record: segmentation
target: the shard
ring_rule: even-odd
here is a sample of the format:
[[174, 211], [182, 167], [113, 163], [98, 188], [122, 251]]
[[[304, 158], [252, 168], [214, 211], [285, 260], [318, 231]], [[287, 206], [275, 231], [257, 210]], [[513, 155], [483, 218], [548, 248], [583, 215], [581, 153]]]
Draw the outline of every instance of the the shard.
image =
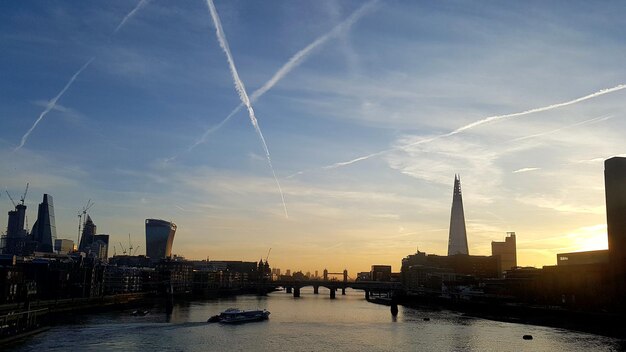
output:
[[459, 176], [455, 174], [453, 197], [449, 232], [448, 255], [464, 254], [469, 255], [463, 206], [461, 189]]

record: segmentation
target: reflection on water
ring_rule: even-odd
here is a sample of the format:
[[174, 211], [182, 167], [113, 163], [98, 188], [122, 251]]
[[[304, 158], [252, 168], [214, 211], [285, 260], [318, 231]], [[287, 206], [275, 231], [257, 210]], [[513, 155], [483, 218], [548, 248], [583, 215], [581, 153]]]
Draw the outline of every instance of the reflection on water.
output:
[[[112, 351], [116, 350], [139, 351], [147, 350], [162, 351], [394, 351], [416, 350], [429, 351], [556, 351], [589, 350], [599, 351], [620, 350], [625, 346], [622, 340], [551, 328], [492, 321], [463, 316], [454, 312], [413, 309], [400, 307], [397, 318], [391, 315], [389, 307], [365, 302], [362, 292], [348, 290], [346, 296], [338, 295], [334, 301], [329, 298], [329, 291], [320, 288], [320, 295], [314, 295], [312, 289], [301, 290], [301, 297], [296, 299], [282, 291], [265, 296], [242, 296], [225, 299], [177, 303], [171, 315], [167, 315], [162, 307], [151, 307], [148, 315], [141, 317], [131, 315], [132, 310], [74, 316], [62, 325], [13, 346], [16, 351], [46, 350], [53, 351], [82, 350], [87, 351]], [[208, 324], [205, 319], [231, 307], [246, 309], [268, 309], [271, 313], [269, 321], [239, 325]], [[524, 334], [533, 334], [534, 340], [522, 340]]]

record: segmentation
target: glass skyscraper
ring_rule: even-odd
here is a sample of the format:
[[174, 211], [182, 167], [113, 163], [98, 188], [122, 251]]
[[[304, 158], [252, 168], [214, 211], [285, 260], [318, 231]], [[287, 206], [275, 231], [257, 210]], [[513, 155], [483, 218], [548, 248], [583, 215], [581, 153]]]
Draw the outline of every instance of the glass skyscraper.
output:
[[163, 258], [167, 258], [171, 257], [172, 246], [176, 229], [177, 228], [174, 223], [162, 220], [154, 219], [146, 219], [145, 226], [146, 224], [146, 255], [154, 261], [157, 261]]
[[53, 202], [52, 196], [44, 193], [43, 202], [39, 204], [37, 219], [32, 229], [31, 236], [34, 242], [36, 242], [36, 246], [35, 250], [39, 252], [54, 252], [54, 244], [57, 237], [56, 230]]

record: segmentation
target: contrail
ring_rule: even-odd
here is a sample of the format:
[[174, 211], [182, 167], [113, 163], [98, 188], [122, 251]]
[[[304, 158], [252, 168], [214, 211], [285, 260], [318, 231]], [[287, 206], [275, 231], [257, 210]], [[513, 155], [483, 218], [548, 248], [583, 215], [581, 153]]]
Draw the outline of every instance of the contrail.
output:
[[511, 140], [511, 142], [519, 141], [539, 137], [558, 132], [567, 129], [584, 125], [591, 124], [608, 120], [614, 117], [613, 115], [606, 115], [590, 119], [559, 128], [548, 131], [530, 135], [526, 136], [519, 137]]
[[[380, 0], [371, 0], [356, 10], [342, 22], [337, 25], [327, 33], [319, 37], [315, 40], [292, 56], [263, 86], [256, 90], [249, 96], [252, 103], [256, 102], [259, 98], [272, 88], [289, 73], [295, 68], [299, 66], [316, 48], [324, 44], [329, 40], [336, 37], [344, 31], [348, 29], [376, 5]], [[186, 150], [189, 152], [199, 145], [205, 142], [208, 136], [218, 130], [245, 106], [241, 103], [231, 111], [221, 122], [205, 131], [203, 135]], [[177, 157], [171, 157], [166, 160], [169, 161]]]
[[150, 0], [140, 0], [133, 10], [130, 11], [121, 21], [115, 29], [113, 33], [114, 34], [116, 34], [133, 15], [139, 10], [147, 4]]
[[40, 114], [38, 118], [27, 132], [22, 137], [20, 145], [13, 150], [16, 151], [22, 148], [26, 142], [28, 138], [31, 133], [39, 123], [48, 113], [48, 112], [54, 108], [57, 102], [80, 74], [88, 67], [95, 58], [96, 57], [92, 57], [74, 74], [63, 88], [53, 99], [49, 101], [44, 111]]
[[600, 96], [621, 90], [626, 88], [626, 84], [621, 84], [614, 87], [600, 90], [591, 94], [568, 101], [547, 106], [532, 109], [510, 114], [490, 116], [458, 128], [448, 133], [424, 139], [398, 147], [394, 147], [386, 150], [360, 157], [348, 161], [335, 163], [321, 168], [325, 169], [332, 169], [349, 165], [392, 151], [401, 150], [406, 150], [406, 148], [417, 145], [431, 142], [435, 140], [452, 136], [481, 125], [500, 120], [522, 116], [554, 109], [574, 104]]
[[216, 34], [221, 47], [226, 55], [230, 70], [236, 89], [243, 104], [246, 106], [251, 122], [255, 129], [262, 143], [266, 156], [269, 165], [279, 190], [285, 214], [288, 219], [288, 214], [283, 192], [273, 167], [268, 147], [262, 133], [249, 98], [244, 85], [238, 74], [234, 61], [219, 18], [213, 0], [207, 0], [207, 4], [209, 8], [211, 16], [216, 28]]
[[[62, 96], [65, 92], [71, 86], [75, 80], [91, 63], [95, 58], [95, 56], [93, 56], [72, 76], [68, 82], [60, 92], [53, 99], [49, 101], [45, 109], [39, 116], [32, 126], [24, 135], [21, 140], [20, 145], [15, 148], [14, 151], [21, 149], [25, 144], [29, 136], [43, 118], [55, 107], [57, 102]], [[136, 7], [127, 14], [121, 21], [109, 37], [117, 33], [132, 16], [140, 9], [147, 4], [151, 0], [140, 0]]]

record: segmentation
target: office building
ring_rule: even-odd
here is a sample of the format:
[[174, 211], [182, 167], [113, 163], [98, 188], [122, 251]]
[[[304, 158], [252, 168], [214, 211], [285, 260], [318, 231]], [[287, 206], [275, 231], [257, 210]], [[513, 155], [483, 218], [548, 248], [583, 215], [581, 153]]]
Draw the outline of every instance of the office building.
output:
[[8, 212], [8, 221], [3, 254], [23, 255], [25, 245], [27, 238], [27, 231], [25, 227], [26, 206], [23, 204], [17, 204], [14, 210]]
[[162, 220], [154, 219], [146, 219], [145, 223], [146, 229], [146, 255], [153, 261], [157, 261], [161, 259], [171, 257], [172, 246], [176, 229], [176, 225], [174, 223]]
[[594, 264], [604, 264], [609, 262], [609, 250], [596, 250], [594, 251], [590, 251], [567, 253], [561, 253], [557, 254], [557, 265], [560, 266], [583, 265]]
[[98, 258], [105, 261], [108, 257], [109, 239], [109, 234], [99, 234], [93, 236], [93, 241], [91, 245], [91, 252]]
[[492, 241], [491, 245], [492, 249], [492, 256], [500, 258], [499, 259], [498, 269], [501, 274], [517, 266], [516, 253], [516, 241], [515, 232], [507, 232], [507, 236], [504, 242], [500, 242]]
[[32, 229], [31, 234], [32, 239], [35, 243], [35, 251], [42, 252], [54, 252], [54, 243], [56, 239], [56, 228], [54, 212], [53, 199], [51, 195], [45, 194], [43, 196], [43, 202], [39, 204], [37, 219]]
[[468, 247], [466, 230], [460, 182], [460, 176], [455, 175], [450, 225], [449, 232], [448, 255], [465, 254], [469, 254]]
[[74, 243], [72, 240], [66, 239], [57, 239], [55, 240], [54, 251], [58, 254], [67, 254], [73, 251], [74, 249]]
[[97, 228], [89, 215], [85, 215], [88, 216], [84, 222], [80, 242], [78, 250], [81, 252], [89, 253], [94, 240], [94, 236], [96, 235]]

